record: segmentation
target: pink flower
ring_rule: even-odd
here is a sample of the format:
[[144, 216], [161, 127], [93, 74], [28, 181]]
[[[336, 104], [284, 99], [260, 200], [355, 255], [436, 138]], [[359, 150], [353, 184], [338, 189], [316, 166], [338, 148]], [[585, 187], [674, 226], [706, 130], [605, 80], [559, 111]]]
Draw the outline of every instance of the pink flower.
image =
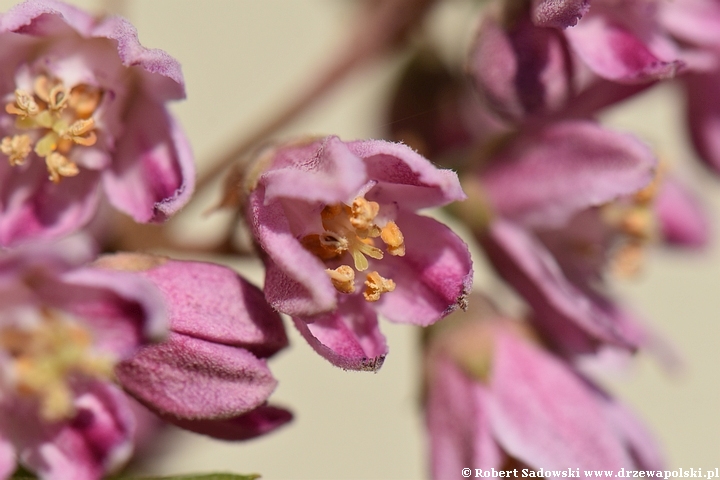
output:
[[381, 365], [388, 348], [377, 324], [377, 312], [395, 322], [427, 326], [464, 304], [471, 282], [471, 261], [466, 245], [446, 227], [433, 219], [415, 214], [417, 209], [442, 205], [465, 198], [455, 174], [432, 166], [428, 161], [404, 145], [380, 141], [343, 142], [334, 136], [277, 147], [265, 153], [258, 162], [261, 171], [253, 182], [247, 203], [247, 215], [266, 265], [265, 295], [272, 306], [293, 317], [296, 326], [318, 353], [342, 368], [375, 370]]
[[164, 419], [185, 429], [227, 440], [242, 440], [264, 434], [290, 421], [293, 417], [287, 410], [266, 404], [277, 384], [265, 361], [288, 344], [282, 320], [264, 300], [262, 292], [228, 268], [208, 263], [176, 261], [147, 255], [119, 254], [99, 259], [96, 265], [121, 270], [129, 269], [158, 288], [168, 307], [170, 334], [163, 342], [141, 347], [136, 353], [120, 362], [115, 371], [118, 380], [124, 389]]
[[146, 49], [139, 44], [136, 31], [126, 20], [115, 17], [97, 19], [74, 7], [52, 0], [29, 0], [0, 16], [0, 58], [3, 64], [0, 87], [4, 108], [0, 116], [1, 152], [7, 161], [0, 163], [0, 245], [8, 246], [32, 239], [57, 237], [73, 231], [84, 225], [94, 214], [99, 198], [99, 183], [103, 186], [110, 204], [141, 222], [160, 221], [178, 210], [189, 198], [194, 186], [194, 169], [190, 149], [185, 137], [165, 108], [166, 101], [184, 97], [184, 84], [179, 64], [163, 51]]
[[[650, 434], [628, 410], [558, 358], [541, 349], [533, 340], [530, 332], [518, 323], [499, 318], [483, 318], [469, 314], [431, 338], [426, 359], [427, 376], [426, 420], [430, 436], [432, 476], [439, 479], [456, 478], [463, 467], [487, 469], [522, 468], [579, 472], [580, 478], [585, 476], [583, 470], [660, 469], [663, 465], [662, 457]], [[549, 472], [546, 476], [560, 477]]]
[[293, 417], [287, 410], [266, 404], [276, 384], [264, 360], [288, 344], [281, 320], [264, 301], [261, 292], [227, 268], [210, 264], [172, 261], [156, 257], [120, 254], [103, 258], [89, 266], [80, 266], [92, 256], [87, 245], [74, 237], [49, 245], [22, 247], [0, 256], [0, 478], [5, 478], [15, 470], [16, 461], [45, 479], [98, 479], [120, 468], [131, 456], [135, 439], [149, 420], [127, 391], [164, 420], [186, 429], [224, 439], [239, 440], [257, 436], [281, 426]]
[[137, 418], [129, 399], [113, 381], [115, 364], [133, 353], [139, 344], [162, 338], [166, 330], [165, 304], [159, 292], [147, 281], [131, 273], [105, 271], [78, 265], [89, 259], [90, 249], [75, 238], [60, 243], [31, 250], [20, 249], [0, 257], [0, 295], [2, 306], [0, 323], [0, 478], [7, 478], [15, 469], [16, 461], [45, 479], [97, 479], [121, 467], [132, 454]]

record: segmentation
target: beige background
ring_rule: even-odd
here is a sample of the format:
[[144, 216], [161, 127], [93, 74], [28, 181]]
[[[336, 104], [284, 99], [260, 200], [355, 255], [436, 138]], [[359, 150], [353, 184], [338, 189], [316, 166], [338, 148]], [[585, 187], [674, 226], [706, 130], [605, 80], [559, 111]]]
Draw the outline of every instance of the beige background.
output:
[[[373, 479], [424, 478], [427, 459], [417, 396], [417, 330], [385, 323], [381, 325], [392, 351], [379, 374], [342, 372], [322, 359], [290, 328], [292, 346], [270, 364], [280, 384], [272, 400], [296, 411], [296, 422], [270, 436], [246, 443], [230, 444], [179, 431], [168, 432], [157, 442], [153, 460], [137, 465], [137, 473], [158, 474], [221, 471], [262, 473], [266, 479]], [[95, 2], [90, 0], [70, 2], [93, 9], [105, 4], [124, 13], [138, 28], [143, 45], [165, 49], [183, 64], [189, 100], [173, 106], [191, 140], [200, 163], [223, 151], [223, 146], [270, 117], [275, 108], [298, 93], [307, 80], [326, 63], [352, 22], [356, 4], [347, 0], [147, 0]], [[615, 392], [633, 406], [657, 434], [666, 449], [671, 467], [711, 469], [720, 466], [720, 350], [717, 345], [720, 337], [720, 252], [716, 243], [704, 256], [654, 251], [641, 279], [618, 285], [618, 291], [656, 326], [684, 357], [685, 370], [668, 376], [653, 358], [642, 357], [626, 376], [607, 380]], [[383, 104], [401, 59], [380, 62], [356, 76], [301, 119], [288, 133], [335, 133], [346, 139], [379, 136], [383, 125]], [[679, 175], [702, 186], [707, 203], [720, 212], [720, 185], [691, 163], [692, 155], [685, 147], [681, 102], [669, 86], [637, 100], [631, 108], [609, 113], [607, 121], [618, 128], [636, 131], [675, 167]], [[475, 23], [477, 1], [447, 0], [435, 14], [429, 30], [449, 55], [461, 56]], [[176, 234], [184, 237], [211, 227], [216, 220], [183, 222]], [[254, 262], [233, 264], [258, 284], [263, 276]], [[478, 283], [487, 284], [487, 274], [478, 259]], [[0, 0], [3, 12], [16, 2]]]

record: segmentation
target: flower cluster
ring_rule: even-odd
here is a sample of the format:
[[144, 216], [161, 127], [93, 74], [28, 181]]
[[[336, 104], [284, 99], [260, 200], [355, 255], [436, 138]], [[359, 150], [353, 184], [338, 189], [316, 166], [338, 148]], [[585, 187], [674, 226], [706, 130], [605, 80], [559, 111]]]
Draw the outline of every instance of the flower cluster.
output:
[[[697, 153], [709, 167], [720, 172], [720, 39], [720, 4], [714, 0], [532, 0], [498, 0], [485, 10], [467, 59], [467, 79], [443, 65], [435, 52], [422, 51], [409, 65], [395, 93], [389, 125], [394, 140], [342, 140], [336, 135], [250, 143], [234, 151], [247, 155], [226, 180], [222, 207], [235, 210], [223, 253], [241, 253], [230, 237], [244, 228], [266, 272], [262, 290], [220, 264], [123, 251], [122, 235], [102, 243], [85, 227], [93, 220], [110, 222], [98, 207], [105, 201], [138, 223], [164, 222], [188, 203], [195, 187], [193, 157], [187, 140], [165, 104], [186, 96], [179, 63], [163, 51], [142, 48], [133, 25], [118, 17], [97, 18], [56, 0], [28, 0], [0, 16], [0, 416], [0, 480], [22, 467], [45, 479], [97, 479], [120, 471], [153, 425], [168, 424], [223, 440], [247, 440], [273, 431], [291, 421], [293, 413], [268, 401], [278, 384], [267, 361], [289, 345], [282, 315], [287, 316], [311, 348], [335, 367], [378, 372], [390, 351], [378, 319], [423, 328], [424, 404], [434, 478], [456, 478], [463, 468], [660, 470], [665, 463], [652, 434], [582, 366], [603, 366], [607, 357], [628, 359], [639, 350], [661, 350], [657, 335], [613, 290], [613, 277], [635, 275], [652, 247], [699, 249], [709, 241], [709, 228], [702, 206], [655, 152], [632, 134], [610, 130], [599, 121], [600, 111], [677, 76], [687, 94], [688, 127]], [[405, 45], [407, 37], [430, 11], [434, 1], [392, 0], [372, 4], [332, 80], [344, 76], [344, 68]], [[496, 281], [505, 283], [522, 301], [522, 312], [473, 289], [473, 261], [467, 241], [482, 251]], [[464, 240], [442, 221], [451, 217], [467, 229]]]

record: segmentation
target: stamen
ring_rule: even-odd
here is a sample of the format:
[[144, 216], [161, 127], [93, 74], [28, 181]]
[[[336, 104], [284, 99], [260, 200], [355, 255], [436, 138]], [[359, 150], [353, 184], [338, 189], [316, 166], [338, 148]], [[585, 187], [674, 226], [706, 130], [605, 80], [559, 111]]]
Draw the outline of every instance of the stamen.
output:
[[68, 418], [74, 414], [72, 391], [68, 382], [70, 374], [81, 373], [89, 376], [111, 379], [113, 374], [114, 358], [107, 356], [98, 356], [91, 351], [92, 338], [87, 331], [75, 324], [56, 315], [51, 311], [43, 311], [42, 321], [32, 329], [13, 327], [7, 327], [0, 330], [0, 347], [11, 357], [17, 394], [38, 397], [41, 417], [47, 421], [56, 421]]
[[638, 207], [628, 212], [622, 219], [620, 223], [620, 229], [626, 234], [638, 240], [649, 240], [652, 235], [652, 213], [646, 208]]
[[364, 292], [364, 297], [367, 301], [372, 302], [378, 301], [383, 293], [394, 291], [395, 287], [394, 281], [390, 279], [386, 279], [379, 275], [378, 271], [374, 271], [367, 275], [367, 278], [365, 282], [366, 288]]
[[72, 177], [79, 174], [79, 169], [77, 165], [66, 157], [59, 153], [54, 152], [46, 157], [46, 164], [49, 174], [49, 179], [55, 183], [59, 183], [62, 177]]
[[68, 93], [64, 85], [60, 82], [53, 87], [52, 88], [49, 93], [48, 104], [48, 109], [55, 113], [59, 113], [61, 111], [67, 106], [68, 100]]
[[312, 234], [306, 236], [301, 239], [302, 246], [316, 256], [323, 260], [329, 260], [337, 257], [347, 250], [347, 246], [343, 249], [340, 241], [334, 244], [329, 240], [329, 236], [325, 234], [323, 236], [316, 234]]
[[72, 140], [74, 143], [85, 146], [91, 146], [95, 144], [97, 139], [95, 133], [92, 131], [95, 125], [94, 120], [91, 118], [85, 119], [77, 120], [66, 129], [61, 135], [64, 138]]
[[15, 104], [11, 103], [6, 105], [5, 109], [7, 113], [21, 116], [22, 117], [31, 117], [36, 115], [40, 112], [40, 108], [30, 93], [17, 89], [19, 90], [15, 90]]
[[382, 230], [380, 235], [382, 240], [387, 246], [388, 253], [395, 256], [405, 256], [404, 236], [394, 221], [389, 221]]
[[332, 283], [336, 290], [337, 290], [341, 293], [349, 294], [354, 293], [355, 289], [354, 285], [355, 273], [353, 269], [346, 265], [342, 265], [335, 269], [326, 269], [326, 271], [330, 277]]
[[0, 145], [0, 151], [9, 157], [9, 162], [11, 166], [21, 165], [24, 164], [28, 156], [32, 150], [30, 137], [26, 135], [16, 135], [12, 137], [6, 137], [2, 139], [2, 143]]
[[629, 278], [637, 275], [640, 271], [643, 263], [644, 251], [642, 242], [631, 241], [619, 247], [612, 260], [612, 270], [615, 275], [621, 278]]
[[379, 211], [379, 204], [375, 202], [370, 202], [362, 197], [357, 197], [353, 202], [351, 209], [351, 214], [349, 220], [351, 224], [356, 231], [357, 235], [362, 238], [372, 237], [376, 237], [380, 235], [380, 229], [373, 222]]
[[102, 95], [101, 91], [98, 89], [84, 85], [80, 85], [73, 88], [70, 94], [69, 105], [75, 111], [77, 116], [81, 119], [89, 118], [96, 110], [100, 102]]

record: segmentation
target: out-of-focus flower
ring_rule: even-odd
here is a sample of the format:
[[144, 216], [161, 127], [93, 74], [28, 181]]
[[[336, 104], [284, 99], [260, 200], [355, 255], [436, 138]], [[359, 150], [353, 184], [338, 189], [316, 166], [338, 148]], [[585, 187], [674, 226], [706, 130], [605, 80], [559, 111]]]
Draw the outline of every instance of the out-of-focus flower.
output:
[[[558, 358], [540, 348], [529, 330], [520, 323], [501, 318], [495, 313], [480, 315], [471, 311], [458, 318], [451, 318], [430, 331], [426, 354], [426, 418], [430, 437], [432, 474], [435, 479], [453, 478], [467, 465], [485, 469], [527, 468], [546, 471], [545, 476], [556, 476], [551, 471], [570, 471], [584, 477], [583, 469], [625, 470], [662, 468], [662, 457], [651, 436], [628, 410]], [[473, 298], [473, 307], [482, 302]]]
[[128, 398], [113, 382], [115, 364], [133, 353], [141, 343], [162, 338], [166, 331], [165, 305], [160, 294], [148, 281], [130, 273], [105, 271], [93, 268], [76, 266], [89, 259], [89, 248], [73, 239], [65, 243], [28, 250], [21, 248], [0, 258], [0, 297], [3, 301], [0, 322], [0, 478], [7, 478], [14, 470], [17, 462], [46, 479], [97, 479], [121, 467], [132, 454], [136, 425], [136, 416]]
[[472, 276], [471, 260], [466, 246], [454, 233], [437, 221], [414, 213], [417, 209], [442, 205], [465, 198], [454, 172], [438, 169], [406, 146], [382, 141], [343, 142], [334, 136], [321, 139], [311, 139], [271, 149], [259, 158], [256, 177], [250, 180], [247, 216], [267, 267], [265, 290], [267, 299], [276, 309], [293, 317], [295, 324], [316, 351], [342, 368], [375, 370], [381, 365], [388, 348], [377, 324], [377, 312], [395, 322], [427, 326], [459, 307], [464, 307]]
[[179, 261], [139, 254], [118, 254], [100, 258], [94, 265], [105, 268], [129, 270], [153, 284], [161, 293], [169, 310], [170, 334], [163, 342], [142, 347], [130, 357], [120, 362], [115, 371], [121, 386], [162, 418], [185, 429], [227, 440], [243, 440], [266, 433], [290, 421], [293, 417], [287, 410], [267, 404], [267, 400], [277, 384], [265, 361], [287, 345], [287, 339], [281, 319], [264, 300], [262, 292], [226, 267], [208, 263]]
[[94, 214], [99, 198], [99, 183], [103, 186], [109, 202], [139, 222], [160, 221], [178, 210], [190, 198], [194, 183], [194, 168], [190, 148], [182, 132], [164, 107], [167, 100], [184, 98], [184, 84], [179, 64], [163, 51], [145, 48], [140, 45], [134, 27], [125, 20], [117, 17], [97, 19], [74, 7], [52, 0], [28, 0], [0, 16], [0, 59], [3, 65], [0, 87], [4, 108], [0, 118], [0, 151], [7, 161], [0, 163], [0, 245], [9, 246], [31, 239], [55, 237], [66, 234], [84, 225]]

